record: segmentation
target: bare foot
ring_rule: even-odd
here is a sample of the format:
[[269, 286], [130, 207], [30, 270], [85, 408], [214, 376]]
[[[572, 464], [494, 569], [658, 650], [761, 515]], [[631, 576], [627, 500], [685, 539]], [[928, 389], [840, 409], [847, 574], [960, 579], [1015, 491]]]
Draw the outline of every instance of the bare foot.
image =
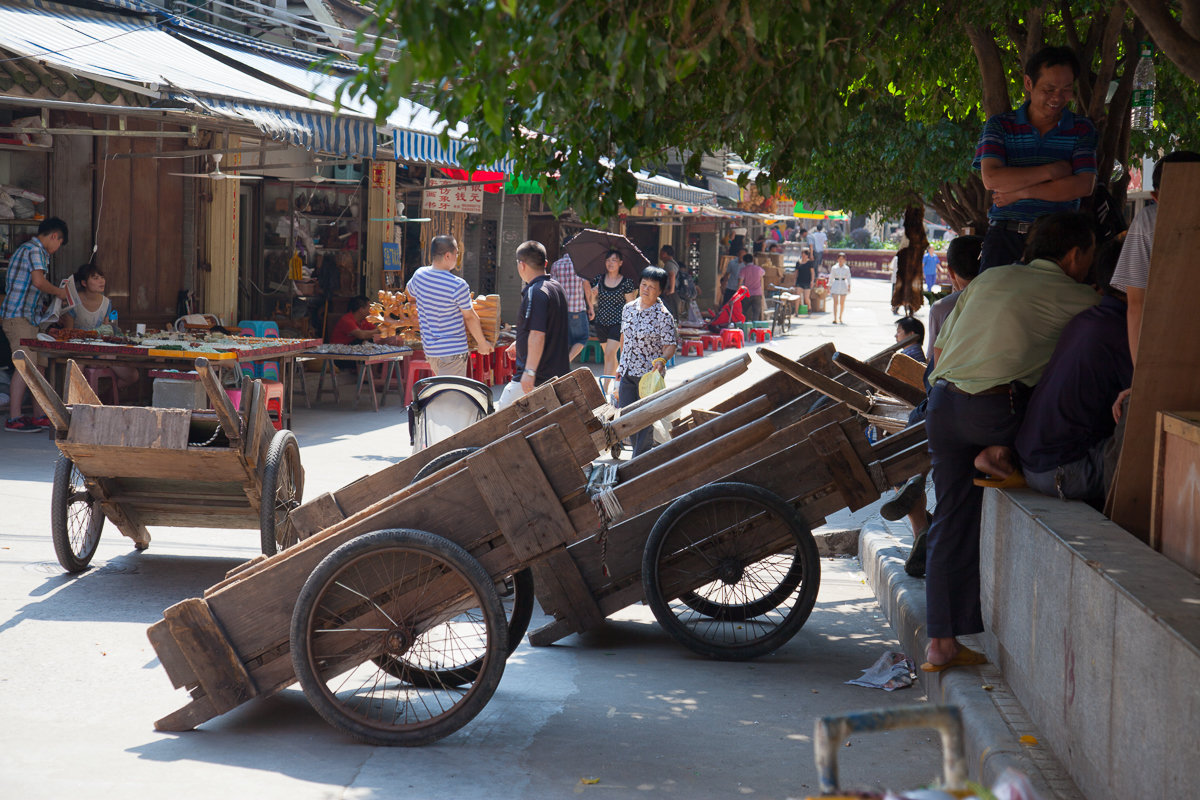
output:
[[947, 638], [930, 638], [926, 648], [926, 660], [931, 664], [937, 666], [947, 663], [953, 658], [961, 647], [954, 637]]
[[974, 467], [978, 470], [992, 477], [1001, 479], [1008, 478], [1016, 469], [1011, 448], [1004, 446], [989, 446], [980, 452], [975, 458]]

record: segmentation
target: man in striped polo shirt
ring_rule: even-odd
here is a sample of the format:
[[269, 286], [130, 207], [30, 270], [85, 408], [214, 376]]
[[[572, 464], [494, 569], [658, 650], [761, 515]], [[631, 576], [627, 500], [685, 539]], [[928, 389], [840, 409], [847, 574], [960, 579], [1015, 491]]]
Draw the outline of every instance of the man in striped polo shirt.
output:
[[1076, 55], [1067, 47], [1045, 47], [1029, 59], [1025, 69], [1024, 86], [1029, 98], [1022, 106], [987, 119], [972, 164], [981, 171], [982, 183], [992, 192], [993, 204], [989, 212], [989, 227], [983, 243], [980, 272], [990, 267], [1015, 263], [1022, 258], [1027, 233], [1037, 219], [1050, 213], [1079, 209], [1079, 199], [1093, 193], [1096, 174], [1096, 130], [1088, 119], [1069, 110], [1080, 68]]
[[431, 264], [418, 269], [408, 281], [407, 293], [416, 300], [424, 353], [435, 375], [454, 375], [466, 377], [469, 348], [466, 334], [468, 329], [478, 344], [478, 353], [486, 355], [492, 351], [492, 346], [485, 340], [479, 318], [472, 306], [469, 287], [466, 281], [451, 273], [457, 264], [459, 249], [454, 236], [440, 235], [433, 238], [430, 247]]

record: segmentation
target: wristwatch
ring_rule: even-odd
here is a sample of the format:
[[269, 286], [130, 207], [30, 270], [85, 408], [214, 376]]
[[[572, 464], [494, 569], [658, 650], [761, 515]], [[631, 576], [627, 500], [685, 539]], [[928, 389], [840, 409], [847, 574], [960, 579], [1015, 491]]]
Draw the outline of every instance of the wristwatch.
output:
[[523, 373], [524, 374], [532, 377], [536, 377], [536, 370], [530, 369], [525, 369]]

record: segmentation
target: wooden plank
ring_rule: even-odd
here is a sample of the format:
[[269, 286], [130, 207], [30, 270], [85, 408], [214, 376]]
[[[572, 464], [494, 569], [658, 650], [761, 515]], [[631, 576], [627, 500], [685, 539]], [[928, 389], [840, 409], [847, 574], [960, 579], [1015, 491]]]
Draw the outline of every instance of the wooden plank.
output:
[[134, 448], [182, 451], [187, 449], [191, 415], [191, 410], [185, 409], [90, 405], [80, 405], [72, 408], [72, 424], [65, 441], [73, 445], [97, 445], [115, 449]]
[[175, 688], [180, 688], [197, 684], [195, 674], [175, 639], [171, 634], [169, 626], [166, 620], [160, 620], [149, 627], [146, 633], [162, 665]]
[[1200, 463], [1200, 414], [1160, 412], [1158, 416], [1158, 432], [1155, 457], [1154, 496], [1151, 545], [1192, 573], [1200, 575], [1200, 479], [1196, 474]]
[[563, 620], [568, 620], [579, 630], [585, 630], [602, 623], [604, 616], [592, 595], [574, 560], [565, 548], [558, 548], [532, 564], [536, 594], [539, 603], [545, 612]]
[[[797, 399], [797, 388], [794, 381], [788, 376], [776, 371], [770, 374], [750, 387], [736, 394], [713, 407], [713, 411], [724, 412], [741, 405], [758, 396], [764, 396], [771, 400], [774, 406], [781, 406]], [[827, 342], [802, 355], [796, 361], [801, 364], [831, 377], [838, 371], [834, 369], [832, 358], [836, 351], [832, 342]]]
[[589, 413], [604, 405], [606, 401], [600, 388], [599, 384], [591, 370], [586, 367], [581, 367], [553, 381], [552, 385], [561, 404], [573, 403], [578, 406], [583, 413]]
[[816, 451], [828, 468], [848, 508], [853, 511], [866, 505], [878, 498], [879, 494], [869, 473], [852, 446], [840, 424], [831, 424], [816, 430], [809, 437]]
[[691, 410], [690, 414], [694, 424], [701, 425], [716, 419], [720, 416], [720, 412], [712, 411], [697, 408]]
[[339, 505], [333, 493], [326, 492], [300, 506], [292, 512], [289, 518], [295, 529], [303, 532], [302, 539], [341, 521], [347, 516]]
[[849, 406], [859, 411], [866, 411], [870, 409], [871, 403], [870, 399], [861, 393], [851, 389], [828, 377], [797, 363], [769, 349], [760, 347], [757, 352], [763, 358], [778, 369], [801, 383]]
[[857, 376], [876, 389], [894, 397], [911, 407], [915, 407], [925, 400], [925, 392], [889, 375], [885, 372], [862, 362], [844, 353], [838, 353], [834, 358], [835, 362], [848, 372]]
[[1200, 325], [1200, 283], [1178, 265], [1190, 263], [1200, 248], [1200, 219], [1195, 212], [1194, 198], [1200, 194], [1200, 163], [1174, 163], [1164, 166], [1163, 185], [1159, 192], [1160, 200], [1132, 388], [1122, 449], [1111, 495], [1111, 519], [1144, 541], [1149, 541], [1154, 472], [1153, 467], [1156, 414], [1161, 411], [1200, 408]]
[[186, 475], [202, 481], [244, 480], [245, 473], [240, 455], [225, 448], [191, 448], [187, 450], [169, 450], [153, 448], [125, 447], [74, 443], [63, 441], [59, 444], [61, 450], [77, 464], [82, 474], [88, 477], [118, 477], [151, 478], [164, 475]]
[[198, 357], [195, 361], [194, 365], [211, 404], [224, 431], [232, 447], [240, 445], [241, 435], [240, 420], [229, 396], [224, 390], [217, 378], [210, 368], [208, 358]]
[[682, 408], [694, 400], [742, 374], [748, 370], [750, 355], [745, 353], [739, 357], [697, 375], [672, 388], [643, 399], [623, 409], [621, 415], [607, 426], [609, 442], [615, 443], [651, 425], [669, 414]]
[[534, 435], [539, 431], [551, 428], [559, 429], [566, 433], [571, 446], [570, 450], [573, 455], [573, 467], [588, 464], [599, 456], [599, 452], [587, 431], [578, 406], [574, 404], [566, 404], [515, 429], [527, 437]]
[[924, 376], [926, 365], [902, 353], [894, 353], [888, 362], [885, 372], [889, 375], [924, 393]]
[[158, 720], [154, 724], [155, 730], [166, 732], [183, 732], [193, 730], [199, 725], [213, 718], [222, 712], [215, 707], [211, 699], [205, 696], [201, 696], [182, 708]]
[[[591, 458], [581, 464], [570, 445], [570, 438], [563, 427], [556, 425], [533, 432], [527, 440], [543, 473], [561, 504], [561, 497], [580, 496], [585, 492], [587, 477], [582, 464], [590, 464]], [[574, 411], [571, 406], [563, 409]], [[575, 419], [573, 414], [569, 419]]]
[[67, 377], [66, 396], [65, 400], [67, 405], [85, 404], [98, 405], [103, 405], [74, 359], [67, 359]]
[[237, 653], [233, 649], [204, 600], [197, 598], [190, 598], [166, 609], [164, 618], [173, 637], [201, 687], [218, 711], [231, 709], [257, 695], [257, 690]]
[[562, 543], [561, 532], [573, 528], [556, 493], [543, 472], [528, 442], [520, 434], [512, 434], [470, 456], [465, 462], [483, 500], [519, 560], [532, 561]]
[[[270, 440], [275, 431], [270, 421], [264, 388], [261, 380], [253, 380], [249, 394], [249, 406], [245, 416], [246, 426], [243, 452], [249, 473], [254, 478], [247, 483], [252, 483], [254, 488], [253, 497], [255, 501], [259, 500], [261, 477], [255, 470], [260, 469], [265, 462]], [[242, 393], [241, 397], [245, 403], [246, 393]]]
[[770, 404], [767, 398], [760, 396], [743, 405], [716, 416], [712, 421], [696, 427], [649, 451], [636, 459], [620, 464], [618, 472], [621, 482], [628, 481], [682, 455], [699, 451], [714, 440], [763, 416]]
[[70, 427], [71, 413], [63, 403], [57, 393], [37, 368], [31, 365], [32, 359], [24, 349], [19, 349], [12, 354], [13, 365], [23, 378], [30, 393], [49, 419], [60, 436], [66, 435]]

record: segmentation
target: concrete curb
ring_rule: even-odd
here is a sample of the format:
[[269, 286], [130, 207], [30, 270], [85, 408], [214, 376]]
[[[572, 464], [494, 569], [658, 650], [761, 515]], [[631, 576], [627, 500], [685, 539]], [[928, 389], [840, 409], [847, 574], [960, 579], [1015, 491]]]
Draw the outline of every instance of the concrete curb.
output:
[[[953, 704], [963, 709], [966, 753], [971, 778], [990, 787], [1008, 767], [1027, 775], [1036, 790], [1048, 799], [1084, 800], [1067, 772], [1046, 744], [1021, 744], [1021, 736], [1042, 738], [994, 665], [990, 664], [935, 673], [918, 673], [930, 702]], [[924, 580], [909, 577], [902, 569], [912, 543], [907, 521], [888, 523], [877, 517], [864, 523], [859, 540], [859, 555], [863, 572], [903, 649], [919, 665], [923, 660], [925, 637], [925, 611]], [[983, 645], [968, 638], [966, 643], [983, 652]]]

